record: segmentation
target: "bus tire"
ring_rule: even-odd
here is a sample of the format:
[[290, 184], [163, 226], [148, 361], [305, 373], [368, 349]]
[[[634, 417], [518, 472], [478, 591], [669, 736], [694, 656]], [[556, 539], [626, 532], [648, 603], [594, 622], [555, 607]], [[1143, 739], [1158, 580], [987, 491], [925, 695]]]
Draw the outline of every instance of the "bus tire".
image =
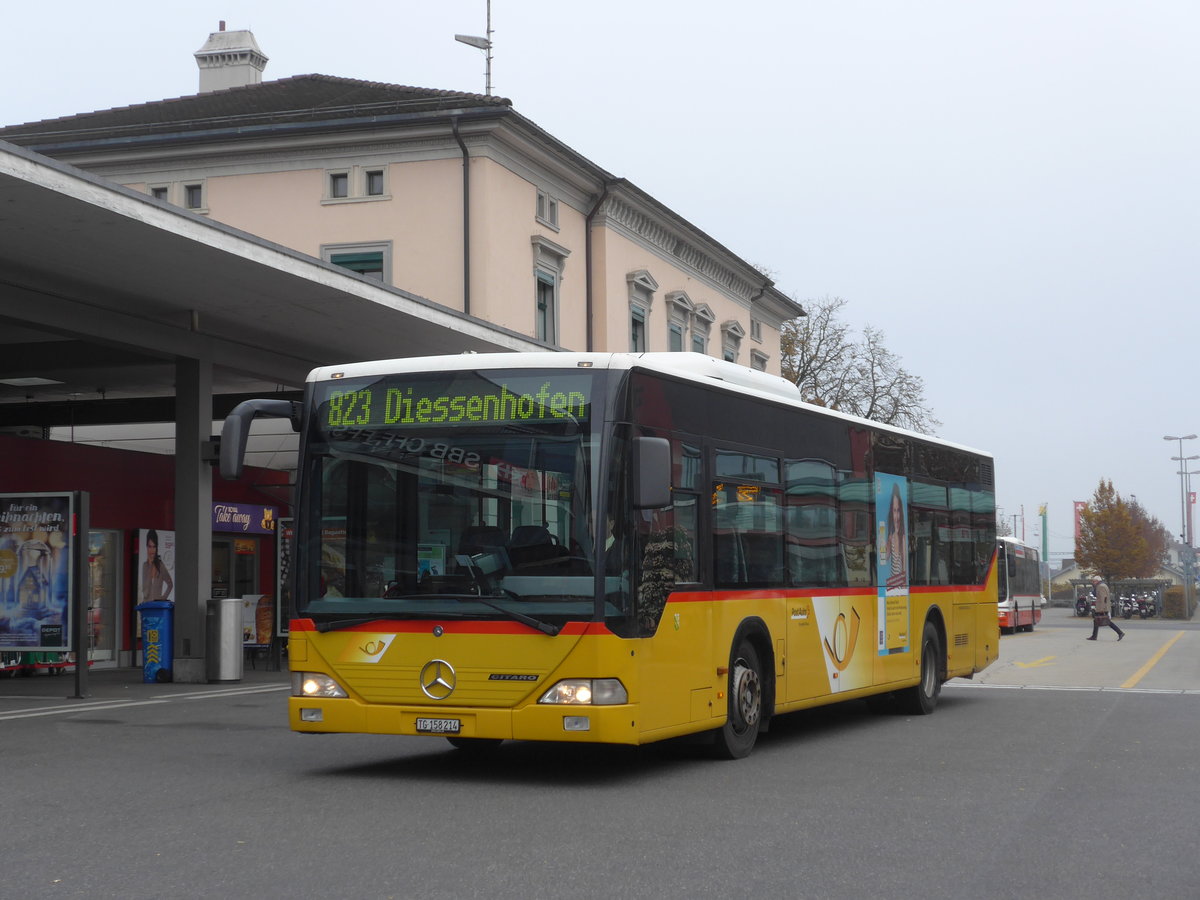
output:
[[750, 641], [744, 637], [739, 640], [730, 657], [727, 694], [728, 706], [728, 717], [726, 723], [714, 733], [712, 750], [717, 758], [728, 759], [739, 759], [748, 756], [755, 745], [763, 718], [764, 688], [762, 669], [756, 649]]
[[481, 753], [493, 750], [501, 744], [504, 739], [488, 738], [475, 738], [447, 736], [446, 740], [456, 749], [470, 753]]
[[920, 678], [917, 685], [897, 692], [900, 710], [909, 715], [927, 715], [933, 712], [937, 705], [942, 683], [941, 673], [943, 668], [941, 642], [937, 629], [932, 622], [927, 621], [924, 626], [921, 643]]

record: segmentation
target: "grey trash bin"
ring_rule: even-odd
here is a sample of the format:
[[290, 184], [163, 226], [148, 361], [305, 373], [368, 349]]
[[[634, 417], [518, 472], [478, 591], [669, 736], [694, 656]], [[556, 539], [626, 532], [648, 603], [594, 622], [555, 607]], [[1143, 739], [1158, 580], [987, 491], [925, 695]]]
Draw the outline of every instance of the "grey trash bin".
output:
[[211, 598], [208, 604], [206, 620], [207, 678], [209, 682], [237, 682], [243, 679], [243, 645], [242, 614], [243, 602], [241, 598]]

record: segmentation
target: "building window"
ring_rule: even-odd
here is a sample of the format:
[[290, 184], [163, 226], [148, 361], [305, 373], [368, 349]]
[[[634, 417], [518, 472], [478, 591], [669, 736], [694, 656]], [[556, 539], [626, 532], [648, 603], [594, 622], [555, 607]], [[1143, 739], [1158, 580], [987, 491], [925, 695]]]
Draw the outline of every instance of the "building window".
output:
[[370, 167], [352, 166], [347, 168], [325, 170], [325, 192], [321, 203], [329, 204], [352, 203], [385, 199], [390, 199], [387, 193], [387, 166], [376, 166]]
[[151, 186], [149, 193], [154, 199], [166, 202], [169, 198], [169, 186], [162, 185], [160, 186]]
[[752, 318], [750, 322], [750, 335], [753, 340], [760, 342], [762, 341], [762, 324], [759, 320]]
[[386, 283], [390, 282], [391, 242], [375, 242], [364, 244], [350, 244], [326, 245], [321, 248], [321, 256], [325, 261], [357, 273], [366, 277]]
[[736, 320], [730, 320], [721, 325], [722, 337], [722, 358], [731, 362], [736, 362], [738, 357], [742, 340], [745, 336], [745, 331]]
[[560, 344], [560, 332], [559, 304], [566, 263], [570, 250], [541, 235], [532, 235], [531, 240], [533, 255], [533, 268], [535, 279], [535, 326], [534, 333], [537, 338], [552, 344]]
[[185, 207], [190, 210], [199, 210], [204, 208], [203, 184], [185, 184], [183, 188], [185, 204], [184, 202]]
[[668, 342], [668, 349], [673, 352], [681, 352], [684, 346], [683, 337], [683, 327], [676, 323], [670, 323], [669, 327]]
[[383, 254], [379, 252], [366, 252], [364, 253], [348, 253], [332, 254], [330, 260], [334, 264], [374, 279], [383, 281]]
[[646, 341], [646, 311], [640, 307], [634, 305], [631, 309], [631, 325], [630, 348], [631, 352], [643, 352], [647, 350]]
[[556, 316], [557, 302], [557, 279], [554, 273], [538, 268], [535, 273], [535, 335], [538, 339], [551, 344], [557, 344]]
[[655, 293], [660, 286], [647, 270], [641, 269], [627, 273], [626, 277], [628, 288], [630, 315], [630, 350], [638, 352], [649, 350], [647, 325], [649, 321]]
[[752, 350], [750, 355], [751, 357], [751, 368], [760, 371], [767, 371], [768, 355], [758, 350]]
[[694, 304], [684, 291], [673, 291], [665, 295], [665, 300], [668, 319], [668, 350], [676, 352], [684, 351], [685, 346], [685, 334], [695, 308]]
[[707, 354], [711, 327], [716, 318], [707, 304], [699, 304], [693, 311], [691, 319], [692, 333], [692, 351]]
[[538, 190], [536, 200], [535, 216], [538, 221], [551, 227], [556, 230], [558, 229], [558, 202], [544, 191]]

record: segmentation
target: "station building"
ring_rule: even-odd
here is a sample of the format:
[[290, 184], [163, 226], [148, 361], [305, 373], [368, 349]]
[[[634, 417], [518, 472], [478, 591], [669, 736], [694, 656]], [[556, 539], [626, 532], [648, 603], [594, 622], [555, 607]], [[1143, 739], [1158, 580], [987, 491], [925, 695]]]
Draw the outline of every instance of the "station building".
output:
[[[804, 311], [753, 266], [627, 180], [610, 174], [517, 113], [509, 99], [316, 75], [262, 81], [267, 60], [251, 33], [220, 29], [195, 54], [201, 81], [196, 95], [0, 128], [0, 460], [0, 494], [19, 497], [47, 492], [87, 491], [91, 497], [93, 657], [98, 665], [137, 663], [137, 601], [148, 530], [171, 535], [175, 613], [174, 672], [177, 681], [205, 681], [205, 610], [213, 595], [278, 596], [281, 542], [277, 524], [290, 516], [290, 472], [295, 466], [295, 436], [278, 423], [256, 426], [241, 483], [213, 478], [214, 422], [250, 395], [297, 399], [309, 369], [334, 362], [475, 351], [664, 350], [700, 352], [779, 374], [781, 325]], [[249, 518], [272, 526], [252, 533], [235, 530]]]

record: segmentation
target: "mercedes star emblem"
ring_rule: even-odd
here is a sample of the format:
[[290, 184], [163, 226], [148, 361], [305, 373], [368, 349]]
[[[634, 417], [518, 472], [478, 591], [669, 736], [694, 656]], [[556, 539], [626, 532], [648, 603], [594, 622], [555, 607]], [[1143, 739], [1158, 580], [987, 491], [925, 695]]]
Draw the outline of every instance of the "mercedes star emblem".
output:
[[444, 700], [452, 694], [456, 686], [456, 674], [454, 668], [446, 661], [439, 659], [433, 659], [422, 668], [420, 675], [420, 686], [425, 695], [434, 700]]

